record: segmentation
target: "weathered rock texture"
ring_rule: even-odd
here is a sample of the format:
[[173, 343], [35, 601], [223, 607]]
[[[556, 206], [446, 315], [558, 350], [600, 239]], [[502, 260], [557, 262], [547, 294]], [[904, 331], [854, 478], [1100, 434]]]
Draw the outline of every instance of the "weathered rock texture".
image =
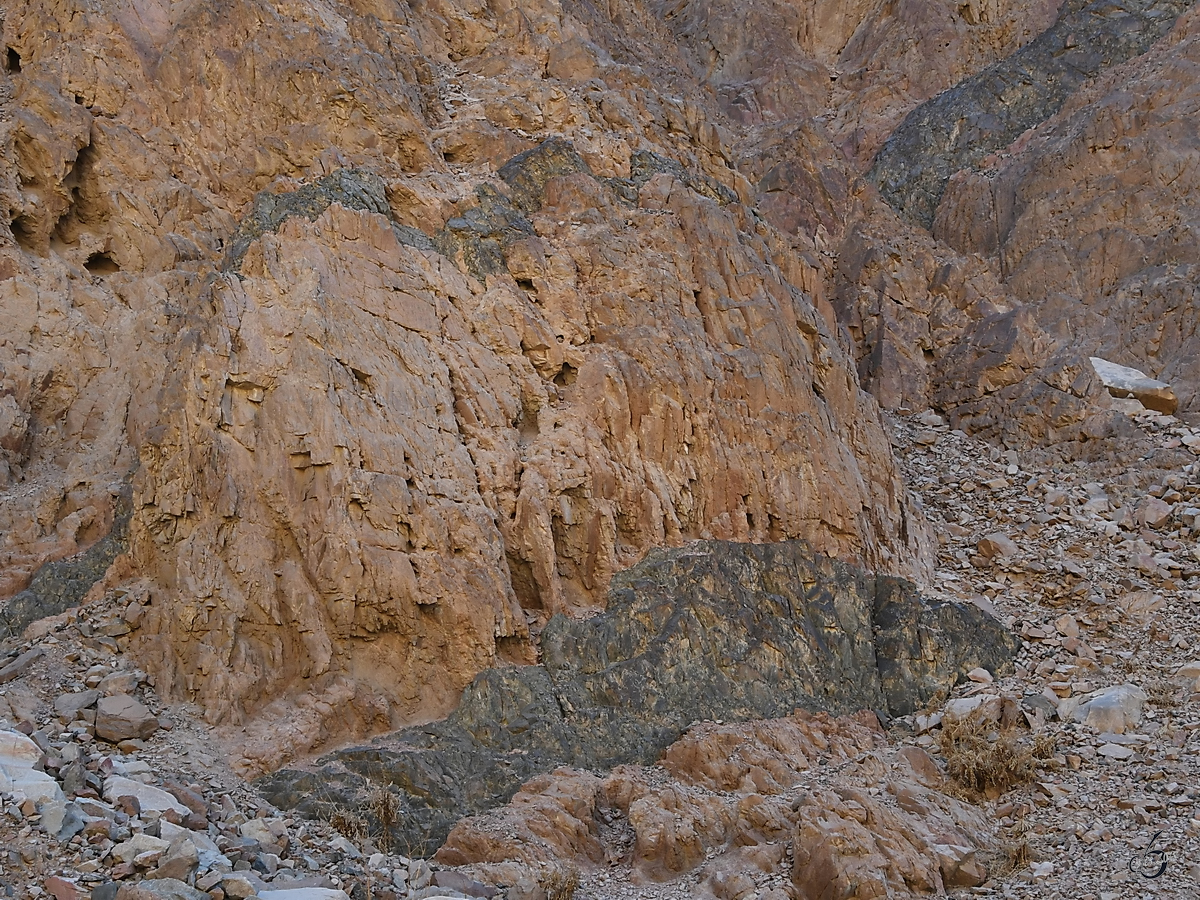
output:
[[[874, 569], [922, 578], [931, 562], [924, 526], [898, 477], [876, 406], [941, 406], [956, 424], [1013, 442], [1094, 438], [1121, 428], [1102, 387], [1081, 368], [1092, 352], [1169, 380], [1185, 368], [1190, 276], [1173, 266], [1191, 246], [1181, 190], [1192, 133], [1145, 112], [1146, 140], [1178, 149], [1161, 167], [1104, 170], [1131, 196], [1152, 181], [1167, 212], [1113, 238], [1110, 181], [1071, 182], [1061, 228], [1048, 245], [1023, 225], [999, 232], [978, 173], [952, 177], [931, 235], [900, 220], [861, 176], [898, 121], [929, 98], [1035, 45], [1039, 33], [1076, 15], [1081, 45], [1121, 23], [1139, 26], [1115, 43], [1138, 50], [1159, 25], [1035, 0], [982, 2], [676, 4], [440, 1], [417, 8], [384, 0], [91, 4], [22, 0], [5, 5], [0, 81], [0, 309], [0, 598], [66, 602], [122, 584], [146, 602], [122, 642], [139, 654], [165, 697], [199, 701], [212, 720], [242, 725], [230, 739], [245, 771], [262, 771], [325, 743], [442, 716], [486, 666], [535, 660], [535, 635], [553, 613], [600, 609], [611, 577], [655, 547], [709, 538], [767, 542], [797, 538]], [[1121, 104], [1095, 84], [1042, 126], [1012, 161], [1086, 156], [1073, 125]], [[1148, 94], [1188, 119], [1189, 17], [1124, 74], [1175, 86]], [[1089, 284], [1104, 286], [1091, 345], [1062, 340], [1091, 299]], [[1032, 170], [1012, 163], [1013, 211], [1038, 209]], [[131, 494], [127, 552], [113, 527]]]
[[1188, 0], [1129, 0], [1094, 2], [1067, 0], [1053, 25], [1016, 53], [962, 82], [910, 113], [877, 155], [871, 174], [889, 204], [927, 229], [932, 225], [947, 182], [953, 173], [975, 166], [1060, 110], [1069, 96], [1095, 75], [1144, 52], [1170, 29], [1176, 18], [1193, 4]]
[[[437, 854], [437, 861], [468, 866], [481, 877], [500, 884], [520, 886], [555, 866], [631, 864], [644, 880], [667, 880], [698, 869], [697, 896], [732, 900], [754, 889], [756, 875], [784, 872], [799, 898], [911, 896], [983, 883], [995, 837], [983, 813], [942, 793], [944, 778], [931, 757], [915, 748], [889, 752], [882, 734], [865, 722], [801, 714], [744, 726], [698, 725], [667, 750], [663, 760], [669, 779], [635, 766], [624, 766], [605, 777], [565, 768], [528, 781], [503, 810], [459, 822]], [[838, 771], [830, 781], [815, 787], [806, 781], [820, 765]]]
[[542, 633], [542, 665], [493, 669], [478, 676], [448, 720], [416, 727], [325, 757], [313, 771], [282, 770], [259, 784], [274, 803], [325, 816], [338, 806], [367, 809], [371, 790], [395, 791], [401, 813], [391, 831], [398, 845], [433, 851], [459, 816], [488, 809], [508, 799], [524, 780], [559, 765], [603, 769], [630, 762], [650, 764], [697, 719], [745, 721], [785, 715], [797, 707], [841, 714], [872, 708], [884, 716], [912, 713], [978, 665], [1000, 672], [1016, 649], [1016, 639], [976, 607], [924, 601], [911, 584], [891, 577], [876, 577], [815, 553], [799, 542], [759, 545], [716, 542], [651, 553], [644, 561], [613, 579], [606, 613], [582, 620], [556, 615]]
[[1173, 386], [1184, 415], [1197, 409], [1195, 282], [1198, 183], [1194, 161], [1197, 136], [1181, 123], [1190, 121], [1200, 103], [1195, 73], [1200, 57], [1200, 17], [1194, 9], [1183, 16], [1169, 35], [1144, 56], [1119, 67], [1072, 98], [1056, 116], [1028, 134], [978, 172], [962, 172], [951, 181], [934, 233], [963, 251], [985, 254], [1019, 301], [1028, 304], [1040, 329], [1061, 345], [1143, 371]]
[[[601, 607], [609, 577], [655, 546], [708, 537], [748, 540], [808, 539], [820, 549], [891, 571], [920, 576], [928, 560], [921, 518], [909, 506], [877, 415], [790, 240], [753, 210], [757, 190], [734, 166], [732, 134], [649, 9], [571, 10], [546, 2], [492, 9], [448, 3], [418, 12], [387, 3], [281, 5], [265, 1], [74, 8], [32, 0], [5, 9], [1, 198], [10, 215], [0, 270], [4, 327], [2, 398], [4, 592], [20, 592], [44, 563], [79, 553], [111, 531], [116, 497], [132, 483], [129, 551], [118, 566], [151, 599], [130, 641], [166, 696], [198, 700], [215, 720], [242, 724], [243, 765], [259, 771], [327, 740], [445, 714], [481, 668], [535, 658], [529, 631], [554, 612]], [[833, 168], [817, 182], [844, 185]]]

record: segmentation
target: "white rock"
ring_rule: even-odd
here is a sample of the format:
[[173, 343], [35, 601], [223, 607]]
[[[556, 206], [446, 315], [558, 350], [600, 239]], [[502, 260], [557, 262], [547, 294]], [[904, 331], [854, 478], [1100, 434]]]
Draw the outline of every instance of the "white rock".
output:
[[[300, 888], [259, 891], [257, 896], [262, 900], [349, 900], [348, 894], [338, 889], [312, 887]], [[436, 898], [425, 898], [425, 900], [436, 900]]]
[[42, 752], [31, 739], [18, 731], [0, 731], [0, 791], [14, 795], [19, 794], [38, 803], [64, 801], [65, 797], [54, 778], [32, 768], [41, 758]]
[[1145, 692], [1136, 685], [1127, 683], [1095, 692], [1074, 710], [1072, 718], [1096, 731], [1123, 734], [1140, 724], [1144, 705], [1148, 698]]
[[136, 856], [146, 852], [157, 852], [166, 851], [170, 842], [142, 833], [134, 835], [127, 841], [113, 847], [111, 852], [113, 857], [122, 862], [132, 861]]
[[1111, 759], [1120, 760], [1125, 760], [1131, 758], [1135, 752], [1128, 747], [1112, 743], [1108, 743], [1101, 746], [1097, 749], [1098, 754]]
[[1090, 357], [1091, 363], [1101, 381], [1113, 397], [1123, 398], [1131, 396], [1139, 401], [1145, 408], [1168, 414], [1174, 413], [1178, 405], [1178, 399], [1172, 387], [1167, 383], [1151, 378], [1138, 369], [1117, 364], [1098, 357]]
[[136, 797], [143, 811], [148, 810], [155, 810], [159, 811], [174, 810], [182, 817], [187, 817], [191, 812], [188, 808], [179, 803], [172, 795], [158, 788], [127, 778], [114, 775], [107, 780], [104, 787], [104, 798], [110, 802], [115, 802], [119, 797], [129, 795]]

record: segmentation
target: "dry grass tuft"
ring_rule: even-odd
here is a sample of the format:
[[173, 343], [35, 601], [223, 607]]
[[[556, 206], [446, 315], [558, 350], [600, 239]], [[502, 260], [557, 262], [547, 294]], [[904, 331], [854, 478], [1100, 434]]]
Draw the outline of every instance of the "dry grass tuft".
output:
[[545, 892], [547, 900], [572, 900], [579, 886], [579, 870], [573, 866], [564, 868], [556, 867], [551, 869], [540, 878], [541, 886]]
[[378, 833], [376, 837], [379, 849], [386, 853], [390, 853], [393, 848], [393, 836], [392, 829], [399, 823], [400, 805], [399, 798], [385, 786], [375, 784], [367, 798], [367, 809], [378, 825]]
[[947, 773], [968, 795], [996, 797], [1015, 786], [1033, 780], [1036, 770], [1035, 757], [1047, 758], [1054, 753], [1053, 739], [1038, 738], [1031, 746], [1015, 728], [1005, 728], [976, 716], [944, 725], [939, 736], [939, 746], [947, 764]]
[[342, 807], [337, 807], [329, 815], [329, 824], [340, 834], [352, 842], [356, 843], [360, 842], [367, 836], [368, 830], [367, 822], [360, 816]]

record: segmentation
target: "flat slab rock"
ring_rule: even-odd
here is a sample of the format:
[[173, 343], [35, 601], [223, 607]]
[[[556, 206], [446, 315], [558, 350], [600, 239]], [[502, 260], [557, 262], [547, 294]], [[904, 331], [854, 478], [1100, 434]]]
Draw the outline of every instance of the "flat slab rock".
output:
[[1104, 385], [1111, 395], [1118, 398], [1131, 397], [1138, 400], [1145, 408], [1168, 414], [1174, 414], [1178, 407], [1178, 397], [1170, 384], [1152, 378], [1140, 370], [1111, 362], [1098, 357], [1090, 357], [1091, 364]]
[[465, 691], [459, 708], [444, 721], [409, 728], [321, 758], [311, 770], [286, 769], [259, 780], [258, 787], [275, 805], [313, 815], [329, 814], [333, 806], [362, 807], [373, 784], [394, 792], [400, 808], [393, 836], [399, 845], [427, 854], [436, 850], [457, 819], [505, 804], [525, 780], [562, 765], [603, 771], [624, 763], [650, 764], [696, 720], [744, 721], [789, 715], [796, 708], [842, 714], [871, 709], [883, 716], [909, 714], [977, 667], [996, 672], [1006, 667], [1019, 644], [1013, 635], [975, 606], [929, 602], [906, 580], [872, 574], [816, 553], [801, 541], [761, 545], [700, 541], [684, 548], [653, 551], [639, 564], [612, 579], [606, 613], [585, 620], [553, 617], [542, 635], [543, 665], [498, 668], [482, 672]]

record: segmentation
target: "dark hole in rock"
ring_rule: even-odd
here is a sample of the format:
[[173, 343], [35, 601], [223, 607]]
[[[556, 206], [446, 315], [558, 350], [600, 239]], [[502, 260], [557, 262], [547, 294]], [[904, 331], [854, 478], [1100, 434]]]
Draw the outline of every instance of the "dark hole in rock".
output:
[[523, 278], [517, 278], [516, 281], [517, 286], [523, 290], [531, 292], [536, 292], [536, 287], [531, 279]]
[[31, 221], [26, 216], [19, 216], [12, 221], [10, 226], [12, 234], [18, 245], [27, 251], [32, 252], [35, 248], [35, 240]]
[[5, 65], [6, 70], [10, 72], [17, 73], [21, 71], [21, 58], [19, 53], [13, 48], [9, 47], [6, 54]]
[[99, 275], [105, 275], [114, 273], [120, 271], [120, 267], [108, 252], [95, 252], [90, 255], [85, 263], [85, 267], [89, 272]]
[[924, 359], [927, 361], [933, 361], [935, 357], [934, 356], [934, 352], [930, 349], [924, 349], [923, 352]]
[[566, 387], [574, 384], [577, 374], [577, 369], [568, 363], [564, 363], [557, 375], [553, 379], [555, 384], [560, 387]]
[[542, 610], [544, 606], [531, 564], [510, 552], [506, 554], [511, 576], [511, 582], [519, 604], [523, 610]]

